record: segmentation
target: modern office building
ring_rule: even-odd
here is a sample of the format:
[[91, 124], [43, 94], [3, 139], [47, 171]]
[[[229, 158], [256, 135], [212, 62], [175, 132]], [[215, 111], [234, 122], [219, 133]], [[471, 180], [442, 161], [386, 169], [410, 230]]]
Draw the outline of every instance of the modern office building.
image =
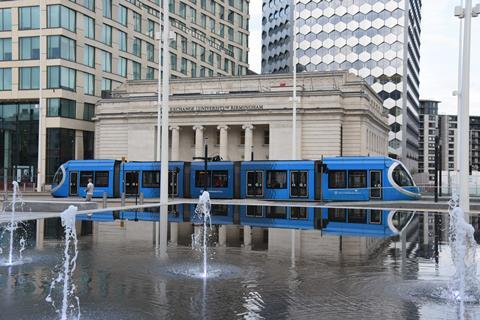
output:
[[[457, 115], [440, 115], [438, 125], [439, 133], [441, 137], [442, 149], [442, 170], [449, 171], [457, 170], [455, 164], [457, 151], [456, 146], [458, 145], [457, 128]], [[470, 145], [469, 149], [470, 165], [470, 169], [473, 171], [480, 171], [480, 116], [470, 116]]]
[[[418, 156], [419, 122], [419, 77], [421, 0], [339, 0], [323, 1], [301, 0], [297, 1], [295, 10], [292, 0], [263, 0], [262, 73], [292, 72], [293, 51], [295, 47], [298, 61], [297, 71], [320, 71], [347, 70], [364, 78], [384, 100], [383, 106], [389, 114], [389, 124], [390, 128], [388, 152], [392, 156], [400, 158], [412, 171], [416, 171]], [[293, 26], [295, 22], [296, 28], [296, 44], [293, 43]]]
[[438, 143], [440, 143], [440, 138], [438, 108], [439, 101], [429, 100], [420, 100], [419, 116], [420, 122], [420, 136], [419, 145], [418, 168], [418, 173], [428, 173], [428, 181], [434, 181], [435, 171], [435, 154], [436, 140], [438, 136]]
[[[194, 79], [176, 79], [171, 81], [170, 120], [171, 139], [170, 144], [171, 160], [192, 161], [193, 157], [202, 157], [204, 153], [204, 143], [208, 143], [209, 157], [219, 155], [222, 159], [234, 161], [250, 160], [252, 156], [257, 160], [291, 159], [292, 110], [289, 103], [293, 88], [292, 77], [285, 74], [271, 75], [252, 75], [237, 77], [209, 78], [199, 82]], [[380, 98], [361, 78], [345, 71], [303, 73], [297, 78], [299, 103], [297, 113], [297, 154], [299, 159], [319, 159], [324, 156], [386, 155], [389, 129]], [[95, 157], [100, 159], [157, 160], [157, 129], [156, 82], [146, 80], [141, 81], [128, 81], [112, 93], [111, 98], [101, 100], [97, 106]]]
[[[35, 183], [38, 170], [41, 185], [49, 182], [59, 164], [70, 159], [92, 158], [94, 153], [94, 124], [95, 104], [102, 95], [106, 95], [128, 79], [153, 79], [158, 77], [158, 46], [154, 36], [159, 31], [160, 13], [160, 0], [102, 0], [54, 1], [48, 0], [28, 1], [0, 1], [0, 155], [0, 176], [7, 174], [9, 178]], [[170, 58], [172, 77], [197, 77], [225, 75], [242, 75], [247, 73], [248, 35], [248, 0], [215, 0], [181, 1], [170, 1], [171, 23], [174, 35], [170, 45]], [[40, 161], [38, 161], [38, 134], [40, 130], [42, 139]]]

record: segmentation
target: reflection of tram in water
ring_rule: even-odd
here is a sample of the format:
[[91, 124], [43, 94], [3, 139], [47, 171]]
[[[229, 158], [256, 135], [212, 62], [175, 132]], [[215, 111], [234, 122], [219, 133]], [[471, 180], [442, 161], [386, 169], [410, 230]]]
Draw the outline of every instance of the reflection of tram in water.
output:
[[[411, 200], [420, 198], [420, 192], [410, 174], [401, 162], [387, 157], [329, 157], [322, 160], [229, 162], [225, 161], [209, 162], [206, 173], [203, 162], [169, 162], [169, 194], [174, 197], [185, 198], [197, 198], [207, 186], [211, 199], [244, 199], [302, 201], [357, 201], [380, 200]], [[54, 178], [51, 194], [56, 197], [85, 196], [85, 188], [90, 178], [94, 184], [94, 197], [102, 197], [105, 192], [108, 197], [118, 197], [123, 193], [127, 196], [136, 196], [142, 193], [145, 198], [159, 197], [160, 179], [160, 162], [123, 162], [111, 160], [72, 160], [60, 166]], [[275, 215], [274, 211], [256, 214]]]
[[[228, 205], [212, 205], [211, 218], [212, 224], [217, 225], [236, 224], [261, 228], [277, 228], [311, 230], [321, 230], [323, 234], [351, 236], [384, 237], [395, 236], [411, 223], [415, 212], [405, 211], [397, 211], [362, 209], [328, 208], [303, 208], [293, 207], [281, 215], [277, 208], [285, 207], [265, 207], [263, 212], [275, 212], [275, 215], [267, 216], [256, 216], [246, 215], [249, 211], [245, 208]], [[110, 221], [119, 220], [142, 221], [159, 221], [160, 217], [158, 207], [123, 211], [110, 211], [94, 214], [90, 216], [84, 215], [77, 216], [77, 220], [90, 221]], [[195, 224], [202, 224], [201, 219], [194, 215], [194, 205], [177, 205], [169, 207], [169, 222], [183, 222]]]

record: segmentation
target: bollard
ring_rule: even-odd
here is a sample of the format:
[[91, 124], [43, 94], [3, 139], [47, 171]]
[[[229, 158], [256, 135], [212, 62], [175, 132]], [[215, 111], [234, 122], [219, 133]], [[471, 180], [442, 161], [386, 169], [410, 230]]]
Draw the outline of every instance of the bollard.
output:
[[26, 185], [27, 184], [23, 183], [23, 192], [26, 192]]
[[144, 204], [144, 196], [143, 192], [140, 192], [139, 199], [139, 204], [142, 205]]
[[103, 192], [103, 208], [107, 208], [108, 207], [107, 202], [107, 192]]
[[124, 207], [125, 205], [125, 194], [123, 191], [121, 194], [121, 207]]

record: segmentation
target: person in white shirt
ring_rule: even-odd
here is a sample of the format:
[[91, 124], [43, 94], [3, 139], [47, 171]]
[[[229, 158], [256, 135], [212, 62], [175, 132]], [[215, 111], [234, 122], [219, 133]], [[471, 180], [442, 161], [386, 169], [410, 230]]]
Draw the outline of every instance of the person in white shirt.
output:
[[85, 201], [91, 201], [93, 196], [94, 186], [94, 185], [91, 178], [90, 179], [89, 177], [88, 182], [86, 189], [86, 197]]

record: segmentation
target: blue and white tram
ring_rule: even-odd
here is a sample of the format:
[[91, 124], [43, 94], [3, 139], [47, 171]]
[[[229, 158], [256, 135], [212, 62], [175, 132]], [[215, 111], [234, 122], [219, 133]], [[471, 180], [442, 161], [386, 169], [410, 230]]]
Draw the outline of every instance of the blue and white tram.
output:
[[[414, 200], [420, 198], [420, 192], [408, 171], [400, 161], [386, 157], [328, 157], [321, 160], [306, 160], [290, 161], [284, 160], [236, 162], [209, 162], [206, 174], [203, 162], [169, 162], [169, 194], [174, 197], [185, 198], [197, 198], [205, 188], [210, 192], [211, 198], [236, 199], [252, 199], [295, 201], [325, 201]], [[160, 162], [123, 162], [111, 160], [73, 160], [61, 165], [55, 176], [51, 194], [56, 197], [84, 196], [88, 178], [92, 178], [95, 186], [94, 197], [101, 197], [105, 191], [108, 197], [119, 197], [122, 192], [130, 197], [143, 193], [145, 198], [159, 197], [160, 169]]]

